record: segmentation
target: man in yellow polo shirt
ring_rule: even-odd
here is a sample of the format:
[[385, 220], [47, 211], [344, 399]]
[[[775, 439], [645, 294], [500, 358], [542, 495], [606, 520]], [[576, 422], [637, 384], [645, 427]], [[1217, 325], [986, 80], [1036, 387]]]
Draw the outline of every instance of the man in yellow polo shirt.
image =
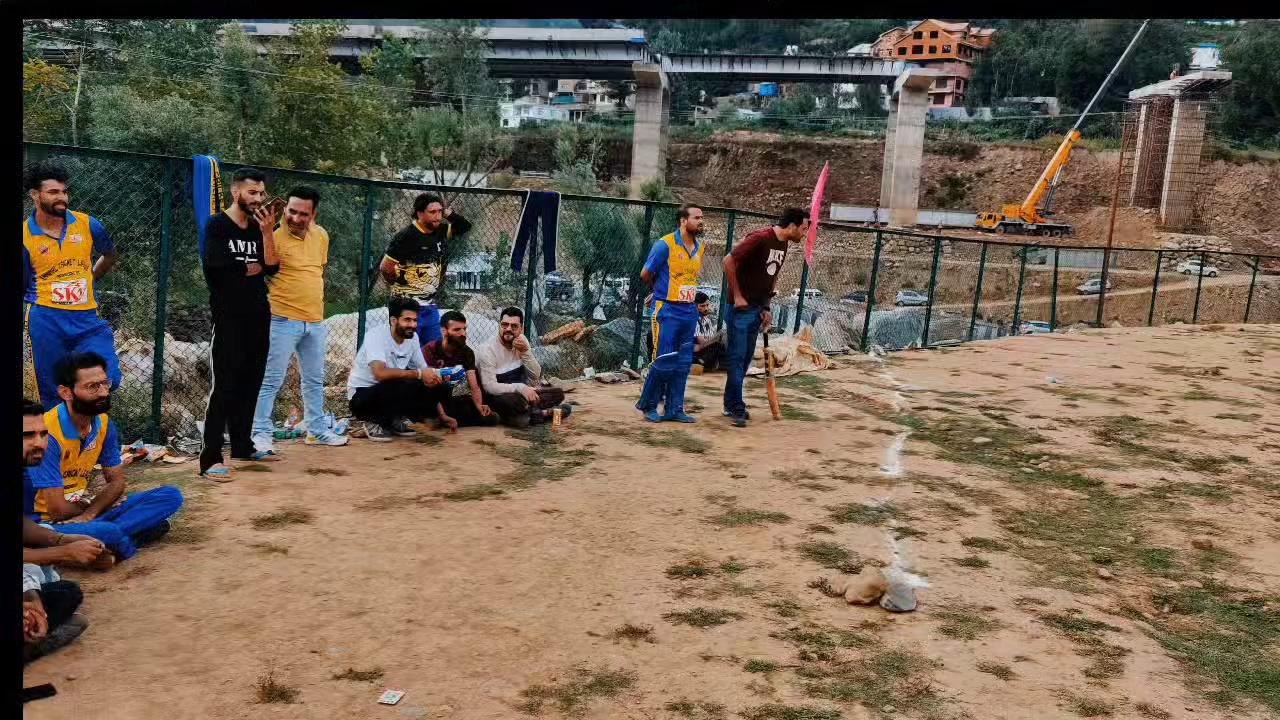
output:
[[304, 410], [305, 443], [311, 445], [341, 446], [347, 444], [348, 438], [335, 434], [328, 426], [324, 409], [324, 374], [327, 332], [324, 323], [324, 269], [328, 258], [329, 238], [326, 230], [315, 222], [320, 196], [316, 190], [307, 186], [298, 186], [289, 192], [283, 220], [273, 235], [280, 269], [267, 283], [271, 312], [270, 343], [268, 356], [256, 407], [252, 435], [255, 450], [273, 454], [273, 408], [292, 356], [296, 353], [299, 359]]

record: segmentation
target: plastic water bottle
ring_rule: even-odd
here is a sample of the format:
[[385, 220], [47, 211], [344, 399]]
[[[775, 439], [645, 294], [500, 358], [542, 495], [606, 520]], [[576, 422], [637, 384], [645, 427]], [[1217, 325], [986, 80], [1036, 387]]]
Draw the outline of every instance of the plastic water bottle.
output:
[[440, 369], [439, 373], [442, 380], [451, 384], [456, 384], [465, 378], [466, 373], [462, 365], [456, 365], [454, 366]]

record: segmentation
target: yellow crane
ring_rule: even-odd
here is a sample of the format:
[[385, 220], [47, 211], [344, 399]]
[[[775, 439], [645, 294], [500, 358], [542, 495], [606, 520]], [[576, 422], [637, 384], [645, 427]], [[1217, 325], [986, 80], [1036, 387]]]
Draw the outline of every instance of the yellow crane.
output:
[[1057, 237], [1071, 234], [1073, 228], [1068, 224], [1050, 221], [1047, 217], [1053, 214], [1048, 208], [1048, 201], [1042, 208], [1041, 201], [1052, 196], [1073, 149], [1081, 138], [1080, 127], [1096, 103], [1103, 94], [1129, 56], [1150, 20], [1144, 20], [1120, 58], [1070, 130], [1021, 204], [1005, 204], [1000, 211], [978, 212], [975, 224], [980, 229], [1002, 234], [1009, 233], [1052, 236]]

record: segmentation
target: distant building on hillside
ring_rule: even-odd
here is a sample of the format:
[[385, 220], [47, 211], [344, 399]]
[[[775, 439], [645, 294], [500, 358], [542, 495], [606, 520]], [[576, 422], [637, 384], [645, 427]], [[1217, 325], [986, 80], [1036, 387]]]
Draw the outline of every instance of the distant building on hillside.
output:
[[1221, 66], [1220, 49], [1218, 45], [1214, 43], [1201, 43], [1191, 48], [1191, 52], [1192, 58], [1188, 69], [1192, 72], [1202, 70], [1216, 70]]
[[885, 32], [872, 44], [870, 56], [918, 64], [945, 73], [934, 81], [930, 89], [930, 107], [963, 107], [974, 62], [992, 45], [995, 29], [979, 28], [967, 22], [950, 22], [928, 18], [905, 27], [895, 27]]

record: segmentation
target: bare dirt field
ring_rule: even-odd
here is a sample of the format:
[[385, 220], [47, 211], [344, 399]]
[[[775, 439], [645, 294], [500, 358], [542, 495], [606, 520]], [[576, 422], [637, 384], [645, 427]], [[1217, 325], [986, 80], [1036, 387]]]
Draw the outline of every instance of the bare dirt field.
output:
[[[560, 718], [831, 720], [835, 718], [1268, 718], [1280, 707], [1280, 326], [1215, 325], [1106, 330], [1004, 339], [949, 349], [839, 359], [839, 369], [780, 379], [784, 421], [770, 421], [760, 380], [747, 381], [753, 426], [736, 430], [718, 413], [722, 374], [691, 378], [689, 396], [701, 419], [693, 426], [647, 425], [632, 410], [637, 385], [583, 385], [569, 397], [582, 404], [561, 431], [524, 433], [482, 428], [337, 449], [284, 445], [284, 462], [239, 472], [231, 485], [201, 485], [189, 465], [136, 470], [134, 486], [179, 482], [190, 498], [170, 537], [107, 573], [81, 575], [91, 627], [75, 645], [27, 667], [23, 684], [54, 683], [60, 694], [25, 707], [28, 718], [208, 718]], [[862, 567], [896, 562], [927, 580], [913, 614], [847, 604], [821, 590]], [[375, 704], [384, 687], [407, 691], [396, 708]]]

